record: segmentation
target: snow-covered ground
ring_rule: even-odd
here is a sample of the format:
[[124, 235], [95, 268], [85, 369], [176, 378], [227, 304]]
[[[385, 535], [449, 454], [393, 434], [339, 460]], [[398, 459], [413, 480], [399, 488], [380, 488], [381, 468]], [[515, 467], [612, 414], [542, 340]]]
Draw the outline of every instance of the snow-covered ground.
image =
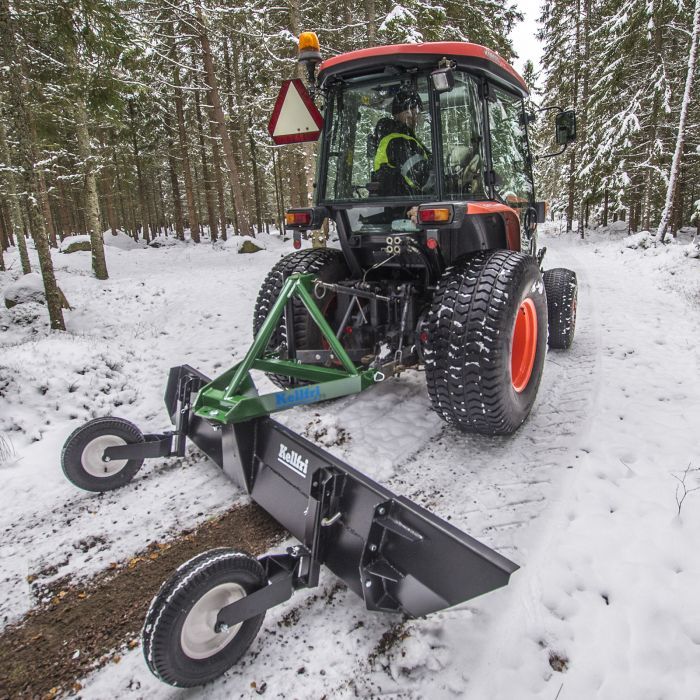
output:
[[[365, 611], [363, 602], [325, 573], [320, 590], [302, 592], [268, 614], [261, 633], [243, 662], [206, 688], [185, 693], [161, 684], [150, 675], [137, 648], [83, 681], [83, 698], [249, 697], [262, 690], [269, 697], [560, 698], [698, 698], [700, 683], [700, 607], [696, 595], [700, 563], [700, 486], [700, 260], [687, 256], [689, 241], [656, 248], [642, 234], [591, 233], [584, 242], [551, 226], [542, 239], [549, 249], [544, 265], [575, 268], [580, 278], [578, 334], [570, 352], [549, 352], [539, 396], [531, 417], [514, 437], [494, 439], [457, 434], [430, 412], [422, 373], [407, 373], [356, 397], [286, 412], [280, 418], [396, 491], [417, 501], [522, 565], [508, 587], [426, 619], [409, 621]], [[11, 441], [15, 455], [1, 464], [0, 618], [5, 625], [36, 605], [27, 576], [46, 581], [66, 575], [89, 575], [227, 507], [241, 496], [218, 470], [194, 452], [182, 461], [152, 460], [125, 489], [100, 496], [77, 491], [63, 476], [59, 465], [60, 446], [71, 431], [93, 416], [117, 414], [152, 432], [168, 426], [161, 398], [168, 367], [186, 362], [211, 375], [242, 355], [251, 340], [252, 303], [266, 271], [291, 247], [274, 236], [262, 236], [266, 251], [238, 256], [236, 240], [222, 247], [183, 245], [150, 249], [108, 247], [109, 281], [100, 283], [89, 274], [89, 253], [55, 254], [58, 282], [75, 310], [66, 312], [68, 334], [50, 333], [39, 323], [9, 324], [11, 310], [0, 313], [0, 436]], [[18, 262], [9, 254], [12, 271], [0, 274], [0, 289], [17, 277]], [[688, 493], [678, 515], [684, 481]]]

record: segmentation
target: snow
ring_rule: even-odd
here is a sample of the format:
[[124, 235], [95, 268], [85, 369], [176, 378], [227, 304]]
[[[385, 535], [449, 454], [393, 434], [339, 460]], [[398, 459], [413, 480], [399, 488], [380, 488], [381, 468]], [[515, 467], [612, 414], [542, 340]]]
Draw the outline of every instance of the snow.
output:
[[[700, 680], [700, 610], [696, 600], [700, 567], [700, 490], [700, 434], [697, 429], [700, 349], [700, 261], [686, 254], [690, 238], [631, 248], [637, 238], [590, 231], [584, 240], [551, 229], [542, 239], [548, 250], [544, 266], [574, 268], [580, 283], [576, 339], [570, 351], [549, 351], [534, 413], [512, 438], [490, 438], [459, 434], [430, 411], [423, 374], [408, 371], [357, 396], [277, 414], [280, 419], [388, 487], [430, 509], [522, 566], [507, 587], [424, 619], [410, 621], [365, 611], [362, 601], [325, 571], [318, 590], [302, 591], [268, 613], [259, 636], [242, 663], [197, 694], [207, 698], [248, 697], [265, 682], [265, 697], [344, 697], [594, 698], [696, 698]], [[0, 435], [11, 442], [14, 454], [2, 463], [0, 617], [6, 625], [36, 604], [25, 577], [55, 565], [55, 576], [90, 575], [160, 539], [222, 511], [242, 495], [217, 469], [194, 451], [182, 460], [150, 460], [129, 487], [101, 496], [78, 491], [64, 479], [59, 466], [60, 448], [69, 433], [90, 417], [115, 413], [154, 433], [168, 426], [161, 398], [168, 368], [186, 362], [210, 375], [231, 365], [249, 347], [253, 302], [266, 271], [292, 247], [275, 236], [262, 236], [266, 249], [255, 255], [237, 255], [237, 245], [182, 244], [160, 249], [106, 250], [111, 279], [100, 283], [89, 274], [90, 256], [54, 256], [59, 283], [76, 308], [66, 312], [68, 333], [48, 332], [45, 316], [25, 327], [8, 322], [8, 312], [1, 308]], [[83, 681], [82, 698], [169, 698], [174, 692], [151, 676], [137, 648]], [[0, 289], [16, 278], [19, 265], [13, 251], [5, 255], [11, 272], [0, 273]], [[98, 534], [105, 543], [84, 552], [77, 543]], [[297, 610], [300, 618], [292, 628], [281, 625], [281, 618]], [[396, 643], [382, 651], [381, 638], [393, 629]]]

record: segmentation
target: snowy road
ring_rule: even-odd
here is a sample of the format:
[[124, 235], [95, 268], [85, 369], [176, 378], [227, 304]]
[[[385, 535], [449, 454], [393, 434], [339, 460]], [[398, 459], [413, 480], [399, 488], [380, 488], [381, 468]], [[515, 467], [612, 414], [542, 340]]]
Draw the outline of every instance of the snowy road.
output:
[[[700, 468], [700, 446], [697, 430], [700, 264], [682, 257], [678, 250], [632, 251], [604, 237], [585, 242], [550, 235], [546, 266], [566, 265], [578, 271], [581, 288], [577, 336], [571, 352], [549, 352], [542, 387], [530, 419], [513, 438], [467, 437], [448, 428], [428, 410], [428, 399], [421, 373], [407, 373], [352, 399], [284, 413], [286, 422], [401, 494], [412, 498], [520, 564], [511, 586], [425, 620], [408, 621], [367, 613], [361, 601], [326, 574], [319, 590], [299, 593], [285, 605], [269, 612], [260, 635], [242, 664], [204, 690], [182, 693], [159, 683], [149, 675], [137, 648], [85, 681], [82, 697], [250, 697], [263, 688], [267, 697], [692, 698], [700, 686], [700, 606], [693, 599], [700, 568], [699, 517], [693, 493], [688, 495], [679, 520], [674, 490], [687, 464]], [[238, 496], [214, 467], [193, 456], [180, 465], [150, 466], [126, 489], [101, 497], [77, 493], [62, 480], [56, 458], [66, 434], [79, 423], [65, 414], [76, 410], [82, 418], [101, 412], [126, 374], [135, 388], [118, 412], [148, 429], [164, 426], [158, 412], [164, 368], [184, 360], [209, 372], [230, 337], [229, 354], [237, 354], [249, 341], [232, 330], [246, 328], [258, 282], [283, 250], [274, 241], [242, 271], [240, 257], [197, 251], [122, 251], [114, 259], [113, 299], [129, 329], [150, 329], [141, 336], [120, 332], [118, 349], [108, 339], [83, 332], [73, 342], [121, 364], [120, 370], [102, 370], [108, 391], [87, 396], [81, 385], [77, 406], [62, 413], [33, 445], [28, 440], [18, 449], [23, 460], [4, 468], [6, 509], [2, 517], [4, 581], [0, 610], [12, 620], [34, 604], [24, 576], [44, 569], [48, 577], [93, 572], [153, 541], [222, 509]], [[133, 296], [143, 270], [125, 256], [146, 256], [153, 286], [161, 289], [173, 313], [167, 317], [169, 336], [155, 342], [161, 307], [153, 308], [149, 319]], [[187, 305], [188, 288], [177, 288], [178, 275], [207, 268], [202, 293], [210, 300], [208, 328], [195, 330], [198, 312]], [[36, 340], [30, 350], [39, 357], [74, 356], [50, 338]], [[64, 290], [75, 284], [76, 295], [95, 281], [66, 275]], [[23, 410], [50, 415], [44, 405], [24, 394]], [[688, 489], [698, 485], [697, 470], [685, 476]], [[153, 256], [166, 253], [170, 260], [161, 268]], [[97, 536], [96, 545], [80, 547], [80, 541]]]

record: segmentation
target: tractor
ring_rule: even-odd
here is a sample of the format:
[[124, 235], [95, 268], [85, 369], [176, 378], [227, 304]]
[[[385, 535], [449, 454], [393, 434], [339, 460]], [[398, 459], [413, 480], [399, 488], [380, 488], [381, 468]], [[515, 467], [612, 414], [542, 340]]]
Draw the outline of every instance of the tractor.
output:
[[[545, 214], [544, 202], [536, 202], [528, 137], [527, 87], [521, 77], [496, 53], [476, 44], [449, 42], [385, 46], [350, 52], [322, 61], [316, 35], [306, 32], [300, 39], [299, 59], [306, 69], [308, 92], [300, 80], [291, 81], [298, 97], [293, 116], [322, 103], [324, 111], [313, 207], [289, 209], [285, 219], [296, 249], [271, 269], [258, 294], [253, 317], [254, 342], [242, 360], [213, 380], [187, 365], [171, 368], [164, 399], [174, 430], [145, 435], [128, 420], [100, 417], [75, 430], [63, 446], [63, 472], [77, 487], [98, 492], [122, 486], [132, 479], [146, 458], [184, 455], [188, 439], [300, 541], [285, 551], [256, 559], [231, 547], [208, 551], [185, 563], [165, 582], [151, 604], [143, 629], [143, 650], [148, 667], [161, 681], [180, 686], [202, 685], [223, 673], [245, 653], [261, 626], [266, 610], [290, 598], [295, 589], [317, 586], [322, 564], [343, 580], [371, 610], [417, 617], [449, 607], [507, 584], [517, 565], [408, 499], [394, 493], [271, 417], [271, 413], [357, 393], [411, 368], [424, 368], [431, 407], [447, 422], [464, 431], [493, 435], [510, 435], [526, 420], [537, 394], [547, 347], [569, 348], [574, 336], [577, 291], [576, 274], [564, 268], [541, 271], [545, 250], [538, 248], [536, 231]], [[336, 231], [340, 248], [302, 248], [302, 235], [327, 223]], [[556, 108], [556, 140], [563, 150], [576, 136], [575, 113]], [[250, 372], [265, 372], [280, 390], [260, 395]], [[302, 117], [287, 139], [305, 140]]]
[[[341, 249], [300, 250], [282, 259], [270, 272], [261, 289], [255, 306], [254, 331], [259, 331], [289, 274], [313, 273], [315, 293], [323, 313], [353, 363], [364, 368], [377, 368], [384, 376], [423, 365], [432, 408], [449, 423], [464, 431], [495, 435], [513, 433], [525, 420], [535, 400], [543, 369], [546, 346], [569, 349], [574, 337], [577, 289], [576, 274], [567, 269], [540, 270], [545, 251], [537, 247], [537, 223], [544, 220], [544, 202], [536, 202], [528, 137], [527, 88], [522, 78], [493, 51], [475, 44], [448, 42], [386, 46], [351, 52], [323, 61], [314, 80], [314, 63], [321, 58], [311, 36], [309, 45], [302, 36], [301, 60], [306, 63], [314, 94], [325, 102], [325, 125], [319, 150], [314, 207], [287, 211], [286, 224], [300, 245], [300, 232], [320, 227], [327, 220], [334, 224]], [[267, 348], [279, 357], [331, 367], [339, 362], [302, 302], [295, 299], [290, 317], [280, 321]], [[576, 136], [574, 113], [561, 111], [557, 118], [557, 141], [564, 146]], [[386, 151], [411, 139], [418, 145], [402, 154], [423, 166], [423, 171], [388, 159]], [[395, 117], [397, 108], [413, 107], [419, 116], [409, 128]], [[273, 380], [284, 388], [299, 381], [275, 374]]]

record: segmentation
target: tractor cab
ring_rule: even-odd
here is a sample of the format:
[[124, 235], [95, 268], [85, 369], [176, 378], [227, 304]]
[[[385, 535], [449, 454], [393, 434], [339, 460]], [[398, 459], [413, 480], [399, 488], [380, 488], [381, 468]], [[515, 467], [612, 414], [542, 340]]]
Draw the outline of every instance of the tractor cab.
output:
[[306, 217], [287, 219], [291, 228], [315, 228], [326, 216], [336, 223], [346, 257], [355, 257], [360, 268], [377, 263], [381, 253], [396, 254], [399, 237], [410, 233], [419, 248], [432, 252], [439, 269], [463, 255], [486, 249], [508, 249], [536, 255], [536, 225], [544, 216], [544, 203], [536, 203], [524, 100], [529, 95], [524, 79], [496, 53], [479, 45], [457, 41], [375, 47], [351, 52], [321, 62], [316, 76], [315, 66], [320, 60], [320, 53], [301, 52], [299, 59], [307, 64], [313, 96], [321, 96], [325, 111], [318, 161], [314, 211]]

